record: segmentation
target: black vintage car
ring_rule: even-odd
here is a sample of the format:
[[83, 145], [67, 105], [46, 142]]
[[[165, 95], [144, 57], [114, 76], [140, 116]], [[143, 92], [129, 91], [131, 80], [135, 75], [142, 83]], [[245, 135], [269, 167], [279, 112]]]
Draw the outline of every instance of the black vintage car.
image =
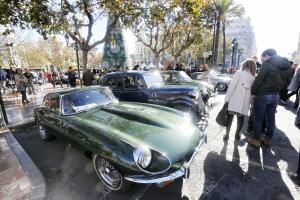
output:
[[130, 101], [148, 103], [161, 105], [174, 108], [181, 111], [188, 112], [195, 121], [197, 121], [205, 115], [205, 105], [202, 99], [200, 91], [198, 87], [190, 85], [165, 85], [164, 81], [160, 72], [152, 71], [131, 71], [127, 72], [120, 72], [110, 73], [105, 75], [101, 77], [100, 83], [105, 86], [109, 86], [112, 90], [114, 94], [119, 100], [124, 101]]

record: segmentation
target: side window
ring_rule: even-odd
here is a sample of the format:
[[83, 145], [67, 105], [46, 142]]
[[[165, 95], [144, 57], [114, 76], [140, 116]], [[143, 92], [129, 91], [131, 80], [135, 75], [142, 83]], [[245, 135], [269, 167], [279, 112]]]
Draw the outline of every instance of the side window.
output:
[[50, 95], [46, 96], [45, 101], [45, 103], [44, 101], [46, 107], [51, 111], [55, 113], [59, 113], [60, 111], [59, 99], [59, 95], [55, 94]]
[[137, 90], [144, 87], [144, 84], [142, 78], [137, 76], [129, 75], [125, 77], [124, 78], [124, 89], [127, 90]]
[[164, 81], [168, 83], [176, 82], [177, 80], [175, 75], [171, 74], [162, 74]]
[[109, 86], [112, 90], [121, 90], [122, 88], [123, 78], [121, 77], [111, 77], [113, 78], [108, 78], [107, 80], [107, 84], [105, 85]]

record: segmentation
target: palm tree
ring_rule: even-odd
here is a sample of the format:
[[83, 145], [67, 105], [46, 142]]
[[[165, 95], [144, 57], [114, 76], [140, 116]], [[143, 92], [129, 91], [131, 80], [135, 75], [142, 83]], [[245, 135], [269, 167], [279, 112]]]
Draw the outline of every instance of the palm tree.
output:
[[225, 30], [227, 19], [237, 16], [241, 16], [244, 12], [244, 8], [240, 5], [236, 5], [233, 1], [234, 0], [214, 0], [214, 4], [216, 13], [216, 29], [214, 46], [213, 51], [214, 56], [213, 65], [216, 65], [218, 56], [219, 47], [220, 29], [222, 23], [223, 43], [223, 67], [225, 64], [225, 56], [226, 50], [225, 52], [226, 44], [226, 39]]

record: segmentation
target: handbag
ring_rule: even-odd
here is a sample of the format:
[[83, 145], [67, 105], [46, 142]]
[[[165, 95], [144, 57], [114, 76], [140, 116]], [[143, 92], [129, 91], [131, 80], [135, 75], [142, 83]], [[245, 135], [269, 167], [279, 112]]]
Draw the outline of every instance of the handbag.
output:
[[221, 126], [222, 126], [226, 127], [228, 124], [228, 118], [229, 114], [228, 107], [228, 103], [226, 102], [223, 106], [219, 113], [218, 114], [216, 118], [216, 122]]

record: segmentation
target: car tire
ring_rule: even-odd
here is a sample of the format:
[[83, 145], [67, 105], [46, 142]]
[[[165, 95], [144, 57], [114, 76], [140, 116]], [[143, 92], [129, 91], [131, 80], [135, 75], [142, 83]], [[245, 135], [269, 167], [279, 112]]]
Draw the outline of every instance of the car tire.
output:
[[196, 123], [198, 122], [198, 118], [196, 114], [194, 113], [196, 112], [193, 112], [191, 107], [186, 105], [178, 104], [177, 106], [176, 104], [174, 108], [173, 106], [173, 108], [189, 114], [194, 122]]
[[224, 83], [218, 83], [217, 86], [217, 90], [222, 92], [225, 91], [226, 91], [227, 87], [228, 86]]
[[104, 185], [109, 189], [115, 192], [122, 193], [123, 193], [129, 190], [132, 183], [128, 181], [123, 177], [122, 173], [117, 170], [113, 165], [106, 160], [99, 156], [100, 155], [95, 154], [94, 156], [93, 154], [93, 162], [94, 168], [99, 178]]
[[44, 126], [45, 125], [42, 125], [38, 120], [37, 122], [37, 126], [38, 132], [39, 134], [41, 139], [47, 141], [51, 140], [53, 138], [51, 134], [47, 132]]

